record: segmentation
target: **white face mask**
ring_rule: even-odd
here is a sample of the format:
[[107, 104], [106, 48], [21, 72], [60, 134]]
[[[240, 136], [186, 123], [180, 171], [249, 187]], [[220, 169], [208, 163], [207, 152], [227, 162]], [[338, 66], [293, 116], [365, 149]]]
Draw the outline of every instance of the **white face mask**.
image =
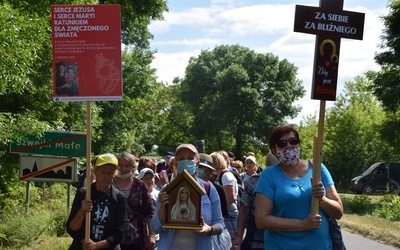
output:
[[285, 165], [292, 167], [295, 167], [297, 164], [300, 158], [300, 148], [289, 148], [285, 149], [277, 151], [278, 160]]
[[131, 177], [132, 176], [132, 172], [129, 172], [127, 173], [123, 175], [122, 175], [118, 173], [116, 176], [118, 178], [122, 180], [125, 180]]

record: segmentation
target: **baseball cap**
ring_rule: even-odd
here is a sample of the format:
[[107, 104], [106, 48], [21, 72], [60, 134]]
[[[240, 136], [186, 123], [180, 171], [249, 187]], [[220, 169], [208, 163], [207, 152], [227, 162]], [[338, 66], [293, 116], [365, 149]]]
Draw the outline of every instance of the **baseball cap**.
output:
[[254, 164], [257, 164], [256, 161], [255, 157], [253, 156], [249, 156], [245, 158], [245, 163], [247, 160], [251, 160]]
[[148, 168], [143, 168], [139, 173], [138, 177], [136, 178], [141, 179], [145, 176], [145, 174], [151, 173], [149, 174], [152, 174], [153, 176], [155, 175], [152, 169]]
[[170, 157], [174, 156], [173, 152], [169, 151], [167, 153], [166, 151], [165, 157]]
[[197, 148], [194, 145], [190, 144], [183, 144], [179, 145], [176, 149], [175, 154], [176, 156], [180, 150], [181, 152], [181, 150], [186, 148], [187, 149], [191, 150], [193, 153], [198, 154]]
[[215, 168], [212, 167], [212, 157], [210, 155], [202, 153], [199, 154], [200, 158], [200, 163], [198, 164], [208, 168], [213, 169], [211, 170], [215, 171]]
[[107, 164], [111, 164], [112, 165], [117, 169], [118, 169], [118, 160], [113, 154], [107, 153], [106, 154], [102, 154], [95, 157], [94, 162], [94, 167], [97, 167], [102, 166]]

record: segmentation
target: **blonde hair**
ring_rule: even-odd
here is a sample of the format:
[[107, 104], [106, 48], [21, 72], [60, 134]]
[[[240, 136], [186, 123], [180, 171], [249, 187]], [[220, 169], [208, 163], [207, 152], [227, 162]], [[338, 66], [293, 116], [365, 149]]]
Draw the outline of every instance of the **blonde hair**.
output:
[[236, 160], [234, 161], [233, 161], [231, 166], [236, 168], [240, 168], [240, 170], [243, 170], [244, 169], [244, 165], [242, 161], [240, 160]]
[[213, 160], [212, 167], [216, 169], [224, 170], [228, 168], [228, 163], [226, 159], [224, 157], [220, 152], [225, 152], [223, 151], [219, 151], [211, 154], [212, 160]]

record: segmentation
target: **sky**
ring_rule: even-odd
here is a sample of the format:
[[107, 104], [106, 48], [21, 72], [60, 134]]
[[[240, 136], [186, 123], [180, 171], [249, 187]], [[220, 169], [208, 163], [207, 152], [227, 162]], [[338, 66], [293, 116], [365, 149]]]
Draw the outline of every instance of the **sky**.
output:
[[[150, 30], [154, 37], [151, 41], [151, 48], [156, 51], [152, 66], [156, 71], [157, 79], [171, 85], [175, 77], [183, 78], [190, 57], [198, 57], [202, 50], [213, 50], [216, 46], [237, 44], [251, 49], [258, 53], [271, 53], [281, 60], [286, 59], [298, 68], [297, 78], [301, 80], [306, 92], [305, 96], [293, 104], [302, 106], [302, 110], [296, 118], [287, 120], [291, 123], [298, 123], [309, 115], [319, 116], [320, 108], [320, 101], [311, 99], [311, 91], [313, 71], [315, 42], [315, 35], [293, 32], [295, 9], [295, 5], [319, 7], [319, 0], [269, 0], [168, 0], [169, 12], [164, 13], [164, 21], [154, 21], [150, 26]], [[379, 66], [374, 61], [374, 55], [378, 52], [384, 28], [381, 17], [388, 14], [387, 5], [389, 0], [344, 0], [343, 10], [365, 13], [364, 33], [363, 40], [341, 39], [336, 99], [341, 94], [346, 81], [354, 81], [355, 77], [360, 76], [369, 70], [379, 70]], [[333, 106], [335, 101], [326, 101], [326, 108]]]

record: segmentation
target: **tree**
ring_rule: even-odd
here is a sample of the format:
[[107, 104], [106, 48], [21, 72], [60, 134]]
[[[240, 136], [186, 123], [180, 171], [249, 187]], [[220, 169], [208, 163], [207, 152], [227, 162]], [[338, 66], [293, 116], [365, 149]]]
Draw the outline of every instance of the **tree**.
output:
[[242, 150], [250, 148], [251, 144], [257, 144], [265, 149], [269, 134], [276, 125], [282, 124], [287, 117], [293, 118], [299, 112], [300, 108], [292, 105], [293, 102], [303, 96], [305, 92], [304, 88], [296, 77], [297, 68], [286, 60], [281, 60], [277, 57], [269, 53], [265, 54], [258, 54], [247, 48], [237, 45], [224, 45], [215, 47], [212, 51], [204, 49], [197, 58], [191, 58], [186, 69], [186, 75], [181, 81], [180, 97], [194, 116], [190, 132], [198, 139], [207, 138], [207, 143], [211, 144], [214, 149], [223, 149], [227, 150], [234, 148], [235, 155], [242, 155]]
[[[18, 156], [14, 154], [8, 154], [9, 141], [22, 138], [26, 134], [40, 134], [47, 130], [85, 130], [85, 103], [57, 103], [52, 101], [52, 78], [50, 8], [50, 4], [65, 4], [67, 1], [53, 0], [2, 0], [0, 7], [0, 141], [0, 193], [10, 186], [8, 182], [17, 180], [18, 162]], [[142, 97], [154, 88], [147, 88], [155, 84], [154, 70], [148, 70], [152, 57], [148, 41], [152, 36], [148, 30], [148, 26], [151, 21], [162, 19], [163, 12], [167, 10], [166, 1], [162, 0], [98, 1], [92, 0], [70, 0], [67, 4], [92, 4], [101, 3], [108, 4], [117, 3], [121, 5], [123, 35], [120, 41], [131, 46], [136, 55], [135, 59], [144, 70], [144, 74], [137, 68], [137, 74], [130, 77], [129, 82], [135, 83], [135, 89], [139, 92], [144, 90]], [[128, 124], [122, 124], [121, 133], [116, 135], [107, 131], [119, 131], [120, 123], [110, 123], [109, 116], [122, 105], [126, 110], [131, 111], [127, 105], [135, 105], [135, 97], [128, 96], [133, 92], [129, 92], [126, 103], [115, 105], [94, 103], [92, 107], [92, 133], [95, 149], [101, 150], [105, 149], [100, 143], [115, 142], [108, 147], [114, 150], [119, 142], [119, 148], [129, 148], [131, 134], [126, 134]], [[139, 115], [127, 112], [122, 121], [130, 121]], [[142, 110], [137, 110], [139, 114], [146, 113]], [[131, 85], [127, 84], [125, 90], [129, 89]], [[125, 115], [121, 111], [115, 114]]]
[[301, 158], [304, 159], [312, 159], [313, 157], [313, 153], [314, 137], [316, 137], [318, 133], [318, 121], [316, 115], [308, 115], [301, 121], [298, 130], [300, 136], [301, 142]]
[[372, 78], [374, 83], [373, 88], [374, 93], [384, 106], [388, 110], [392, 112], [399, 110], [400, 106], [400, 86], [398, 83], [400, 80], [400, 31], [398, 28], [400, 24], [400, 0], [391, 0], [388, 5], [389, 13], [382, 18], [385, 26], [384, 33], [382, 36], [382, 41], [381, 48], [383, 51], [376, 54], [375, 61], [382, 67], [381, 71], [374, 73], [376, 74], [371, 73]]
[[389, 156], [385, 150], [390, 147], [385, 141], [381, 140], [380, 131], [385, 115], [380, 103], [373, 95], [370, 89], [372, 82], [365, 77], [356, 77], [354, 82], [346, 82], [344, 92], [337, 100], [334, 106], [328, 112], [326, 120], [326, 127], [323, 148], [323, 162], [326, 164], [338, 186], [347, 189], [349, 183], [352, 178], [360, 174], [369, 166], [378, 161], [386, 160]]
[[134, 48], [132, 49], [126, 49], [123, 53], [122, 58], [124, 67], [123, 72], [124, 85], [123, 86], [123, 100], [118, 102], [98, 102], [97, 104], [101, 109], [99, 116], [103, 118], [103, 122], [100, 128], [101, 134], [93, 143], [93, 152], [97, 153], [106, 152], [117, 152], [124, 151], [133, 152], [137, 154], [143, 153], [145, 150], [144, 144], [146, 144], [147, 140], [140, 142], [139, 138], [143, 137], [146, 138], [159, 111], [158, 107], [154, 104], [162, 85], [156, 82], [155, 70], [149, 67], [152, 59], [152, 52]]

